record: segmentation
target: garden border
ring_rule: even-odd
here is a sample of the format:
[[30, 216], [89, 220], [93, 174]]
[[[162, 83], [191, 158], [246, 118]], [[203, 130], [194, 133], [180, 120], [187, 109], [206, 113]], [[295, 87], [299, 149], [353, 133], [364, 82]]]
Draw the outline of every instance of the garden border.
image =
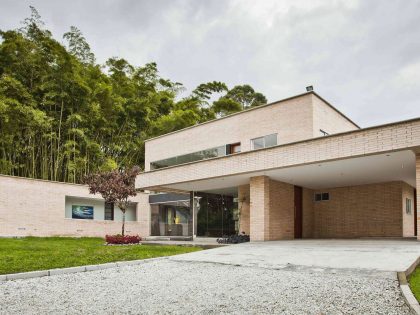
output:
[[420, 257], [418, 257], [406, 270], [401, 272], [397, 272], [398, 281], [399, 281], [401, 291], [406, 302], [407, 303], [414, 314], [420, 315], [420, 305], [416, 298], [412, 292], [408, 283], [407, 279], [412, 272], [416, 269], [420, 262]]
[[36, 278], [42, 277], [68, 274], [85, 272], [92, 271], [102, 270], [119, 267], [138, 265], [145, 263], [152, 262], [150, 261], [169, 259], [167, 258], [171, 256], [160, 256], [162, 257], [147, 258], [138, 260], [120, 261], [101, 264], [80, 266], [71, 267], [63, 268], [58, 268], [46, 270], [42, 270], [10, 274], [0, 275], [0, 282], [5, 281]]

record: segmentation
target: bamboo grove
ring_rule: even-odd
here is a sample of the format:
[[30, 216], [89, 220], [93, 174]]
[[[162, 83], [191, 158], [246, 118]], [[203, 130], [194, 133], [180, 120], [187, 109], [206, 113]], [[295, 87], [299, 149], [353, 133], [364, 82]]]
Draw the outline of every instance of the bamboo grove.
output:
[[248, 85], [239, 85], [229, 89], [224, 83], [216, 81], [201, 84], [188, 95], [181, 84], [161, 77], [154, 62], [139, 67], [131, 65], [124, 58], [110, 57], [103, 65], [97, 64], [88, 44], [80, 31], [75, 26], [63, 35], [63, 44], [55, 39], [45, 26], [35, 8], [31, 7], [32, 15], [25, 19], [22, 28], [0, 32], [0, 174], [78, 183], [89, 173], [136, 165], [144, 166], [144, 143], [145, 139], [189, 126], [267, 102], [265, 97]]

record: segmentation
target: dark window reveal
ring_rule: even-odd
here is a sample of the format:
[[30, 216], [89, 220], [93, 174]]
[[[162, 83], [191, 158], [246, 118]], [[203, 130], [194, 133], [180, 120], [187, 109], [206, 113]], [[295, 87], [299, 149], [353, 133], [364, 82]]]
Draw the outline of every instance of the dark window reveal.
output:
[[241, 143], [233, 143], [235, 144], [231, 144], [227, 145], [227, 154], [229, 154], [240, 153], [241, 151]]
[[104, 214], [104, 219], [107, 220], [114, 220], [114, 204], [112, 203], [105, 203]]
[[329, 193], [316, 193], [315, 196], [315, 201], [328, 201], [329, 199]]

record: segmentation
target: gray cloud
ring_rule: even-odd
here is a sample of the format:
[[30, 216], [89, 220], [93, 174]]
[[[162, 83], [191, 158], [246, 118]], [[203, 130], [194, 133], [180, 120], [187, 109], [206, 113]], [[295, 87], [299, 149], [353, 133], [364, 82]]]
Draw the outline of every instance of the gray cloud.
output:
[[230, 86], [247, 82], [263, 93], [272, 101], [303, 92], [306, 85], [313, 84], [317, 92], [361, 125], [366, 126], [416, 117], [420, 116], [420, 25], [420, 2], [415, 0], [365, 1], [340, 1], [298, 0], [289, 2], [270, 0], [259, 1], [237, 0], [220, 1], [216, 0], [142, 1], [127, 0], [113, 1], [81, 1], [64, 2], [51, 0], [15, 1], [3, 0], [0, 4], [0, 29], [16, 28], [29, 13], [28, 5], [32, 4], [37, 8], [56, 38], [60, 38], [73, 24], [83, 31], [100, 63], [112, 56], [124, 57], [136, 66], [155, 60], [163, 76], [184, 83], [188, 90], [203, 82], [220, 79]]

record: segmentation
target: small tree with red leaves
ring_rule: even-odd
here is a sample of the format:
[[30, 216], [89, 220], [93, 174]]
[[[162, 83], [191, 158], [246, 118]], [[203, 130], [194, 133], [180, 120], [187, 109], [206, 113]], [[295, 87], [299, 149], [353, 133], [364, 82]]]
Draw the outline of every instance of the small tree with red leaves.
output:
[[115, 204], [122, 212], [122, 234], [124, 237], [125, 231], [125, 216], [127, 208], [130, 204], [129, 197], [136, 196], [135, 184], [135, 180], [140, 171], [139, 167], [136, 166], [128, 170], [116, 170], [88, 175], [85, 179], [85, 183], [89, 186], [89, 190], [91, 194], [95, 194], [99, 193], [106, 202]]

